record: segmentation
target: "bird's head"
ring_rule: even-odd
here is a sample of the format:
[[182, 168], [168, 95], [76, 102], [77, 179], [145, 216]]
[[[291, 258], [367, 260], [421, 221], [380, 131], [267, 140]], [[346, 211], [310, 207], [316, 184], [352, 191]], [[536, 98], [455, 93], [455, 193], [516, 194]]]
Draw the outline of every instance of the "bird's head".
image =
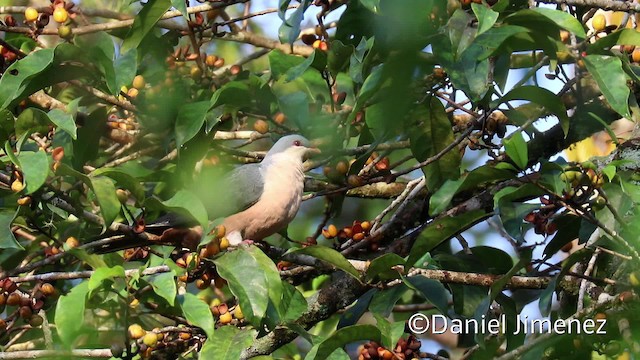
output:
[[298, 157], [303, 160], [310, 155], [320, 153], [320, 150], [312, 146], [311, 141], [300, 135], [289, 135], [281, 138], [276, 142], [266, 155], [265, 159], [276, 154], [284, 153], [289, 154], [292, 156]]

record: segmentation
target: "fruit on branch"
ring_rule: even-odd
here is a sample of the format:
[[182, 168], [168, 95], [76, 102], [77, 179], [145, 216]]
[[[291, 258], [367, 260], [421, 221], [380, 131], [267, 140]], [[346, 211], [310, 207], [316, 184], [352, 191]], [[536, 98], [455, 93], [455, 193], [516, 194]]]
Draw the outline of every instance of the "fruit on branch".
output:
[[131, 324], [128, 328], [128, 333], [131, 339], [137, 339], [141, 338], [146, 335], [144, 334], [146, 333], [144, 329], [138, 324]]
[[592, 22], [592, 26], [594, 30], [598, 32], [603, 31], [606, 27], [606, 19], [604, 15], [602, 14], [598, 14], [593, 17]]
[[31, 204], [32, 198], [29, 196], [25, 196], [23, 197], [22, 197], [17, 200], [17, 204], [21, 206], [27, 206]]
[[158, 335], [152, 332], [147, 332], [142, 339], [142, 342], [146, 345], [150, 347], [153, 347], [157, 344], [158, 340]]
[[269, 125], [266, 121], [259, 119], [254, 122], [254, 130], [261, 134], [266, 134], [269, 130]]
[[67, 11], [64, 7], [56, 7], [53, 12], [53, 20], [59, 23], [63, 23], [67, 21], [69, 16], [68, 12]]
[[316, 40], [318, 40], [317, 36], [314, 34], [305, 34], [301, 35], [301, 41], [305, 44], [311, 46], [313, 45]]
[[146, 82], [143, 76], [141, 75], [136, 75], [133, 80], [132, 85], [133, 88], [140, 90], [144, 88], [146, 84]]
[[24, 188], [24, 184], [19, 180], [17, 179], [12, 182], [11, 187], [12, 191], [17, 192], [15, 193], [22, 191]]
[[214, 67], [215, 63], [218, 59], [219, 58], [215, 55], [207, 55], [205, 58], [205, 62], [207, 66], [212, 67]]
[[635, 48], [631, 55], [633, 62], [638, 63], [640, 63], [640, 48]]
[[76, 237], [71, 236], [67, 238], [65, 242], [67, 246], [71, 249], [71, 248], [75, 248], [79, 246], [80, 244]]
[[233, 317], [231, 313], [230, 312], [226, 312], [226, 313], [220, 315], [219, 320], [220, 323], [224, 325], [224, 324], [228, 324], [232, 321]]
[[230, 74], [236, 76], [234, 75], [238, 75], [241, 71], [242, 73], [242, 66], [237, 64], [233, 64], [229, 69]]
[[282, 125], [287, 119], [286, 115], [284, 113], [280, 112], [279, 112], [275, 114], [273, 120], [278, 124]]
[[28, 7], [25, 11], [25, 21], [30, 22], [35, 22], [37, 19], [39, 15], [38, 11], [34, 8], [32, 7]]

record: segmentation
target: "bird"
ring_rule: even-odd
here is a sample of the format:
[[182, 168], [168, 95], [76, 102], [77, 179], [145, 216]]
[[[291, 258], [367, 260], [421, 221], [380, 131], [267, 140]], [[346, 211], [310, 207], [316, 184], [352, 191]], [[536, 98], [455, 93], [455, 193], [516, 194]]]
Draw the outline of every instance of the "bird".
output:
[[[301, 204], [304, 187], [304, 160], [315, 154], [320, 154], [320, 150], [312, 146], [310, 141], [301, 135], [288, 135], [280, 138], [271, 148], [260, 163], [245, 164], [236, 168], [216, 181], [212, 181], [211, 191], [216, 193], [215, 201], [206, 201], [205, 205], [210, 220], [221, 218], [230, 246], [237, 246], [246, 240], [257, 241], [284, 230], [295, 217]], [[195, 251], [202, 235], [202, 228], [189, 219], [185, 219], [184, 215], [169, 213], [144, 226], [146, 232], [159, 235], [154, 241], [124, 241], [107, 244], [95, 251], [101, 253], [148, 245], [181, 243], [185, 247]]]

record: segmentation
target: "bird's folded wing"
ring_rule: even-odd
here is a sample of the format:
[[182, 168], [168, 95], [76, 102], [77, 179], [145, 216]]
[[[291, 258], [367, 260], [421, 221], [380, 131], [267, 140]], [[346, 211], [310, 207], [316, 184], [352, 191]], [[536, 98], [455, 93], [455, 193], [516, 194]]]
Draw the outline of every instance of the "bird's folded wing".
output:
[[231, 215], [245, 210], [256, 203], [262, 194], [264, 187], [264, 183], [263, 170], [259, 164], [246, 164], [235, 169], [213, 185], [212, 191], [216, 194], [215, 199], [211, 204], [207, 204], [210, 219], [214, 219]]

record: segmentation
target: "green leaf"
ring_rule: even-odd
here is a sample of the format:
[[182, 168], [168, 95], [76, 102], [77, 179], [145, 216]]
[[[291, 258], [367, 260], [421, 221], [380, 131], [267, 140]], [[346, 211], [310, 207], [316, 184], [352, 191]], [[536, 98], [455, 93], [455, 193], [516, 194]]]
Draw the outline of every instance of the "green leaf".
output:
[[111, 224], [116, 218], [120, 212], [121, 204], [118, 199], [115, 186], [112, 180], [106, 177], [90, 177], [91, 187], [95, 194], [100, 207], [100, 208], [106, 227], [110, 226]]
[[283, 290], [283, 295], [281, 303], [278, 310], [280, 314], [284, 314], [281, 318], [281, 322], [293, 321], [297, 320], [307, 310], [308, 304], [301, 292], [292, 285], [284, 281], [282, 282]]
[[538, 307], [542, 316], [549, 316], [551, 309], [553, 297], [556, 287], [558, 276], [554, 276], [551, 280], [547, 286], [540, 295]]
[[24, 249], [16, 239], [11, 228], [14, 220], [18, 213], [19, 209], [15, 212], [12, 212], [5, 210], [0, 211], [0, 249]]
[[471, 5], [472, 9], [478, 20], [478, 27], [476, 36], [480, 35], [491, 28], [494, 25], [498, 18], [499, 14], [483, 4], [472, 3]]
[[[462, 214], [460, 214], [455, 217], [445, 217], [434, 221], [422, 232], [414, 244], [410, 252], [405, 269], [414, 265], [416, 261], [426, 253], [434, 248], [444, 241], [465, 230], [484, 219], [489, 215], [482, 210], [475, 210]], [[422, 267], [422, 264], [417, 265]]]
[[208, 217], [206, 209], [198, 197], [188, 190], [180, 190], [170, 199], [162, 202], [163, 205], [169, 208], [177, 209], [188, 214], [200, 224], [203, 228], [207, 229]]
[[182, 106], [179, 111], [177, 116], [175, 125], [176, 147], [179, 150], [184, 144], [195, 136], [199, 132], [203, 125], [208, 111], [210, 107], [210, 101], [202, 101], [200, 102], [190, 103]]
[[228, 282], [230, 290], [238, 300], [248, 321], [256, 327], [260, 326], [266, 313], [269, 301], [273, 302], [276, 308], [279, 308], [283, 293], [282, 282], [275, 264], [261, 251], [253, 245], [247, 248], [229, 252], [214, 260], [219, 274]]
[[119, 265], [112, 267], [103, 267], [96, 269], [89, 279], [88, 283], [89, 297], [93, 291], [101, 287], [105, 281], [109, 280], [112, 281], [116, 278], [125, 278], [125, 271], [123, 267]]
[[382, 346], [388, 349], [394, 349], [398, 341], [404, 332], [405, 326], [405, 322], [403, 321], [391, 322], [378, 314], [373, 314], [376, 320], [376, 324], [380, 330], [382, 341]]
[[29, 134], [36, 132], [45, 133], [48, 131], [48, 127], [50, 123], [50, 120], [46, 113], [39, 109], [30, 107], [21, 112], [16, 120], [15, 124], [15, 128], [16, 136], [21, 136], [25, 134]]
[[[115, 60], [114, 64], [115, 78], [115, 89], [120, 90], [122, 86], [128, 86], [132, 83], [137, 71], [137, 49], [134, 48], [123, 54], [121, 53], [119, 57]], [[185, 5], [185, 4], [182, 0], [182, 4]]]
[[304, 57], [286, 54], [279, 50], [270, 51], [268, 56], [271, 75], [274, 80], [277, 80], [284, 75], [291, 69], [299, 66], [306, 61], [305, 60]]
[[582, 39], [586, 38], [586, 34], [583, 26], [576, 18], [567, 12], [554, 9], [538, 7], [531, 10], [536, 12], [546, 17], [555, 23], [560, 27], [576, 35], [576, 37]]
[[35, 152], [22, 152], [17, 156], [20, 163], [20, 166], [23, 172], [26, 185], [25, 193], [30, 194], [38, 190], [45, 182], [49, 174], [49, 157], [43, 149]]
[[208, 337], [212, 337], [214, 334], [214, 325], [213, 316], [209, 307], [206, 303], [195, 295], [190, 293], [186, 293], [179, 297], [180, 301], [180, 305], [183, 314], [188, 322], [204, 330]]
[[367, 267], [366, 278], [368, 280], [372, 280], [379, 276], [383, 275], [387, 276], [384, 278], [397, 277], [398, 275], [398, 271], [391, 269], [393, 266], [405, 264], [405, 260], [397, 254], [391, 253], [387, 253], [372, 260], [368, 268]]
[[177, 294], [176, 282], [174, 278], [176, 274], [173, 270], [165, 273], [159, 274], [152, 277], [149, 281], [152, 286], [154, 292], [159, 296], [165, 299], [170, 306], [174, 306], [175, 299]]
[[[423, 121], [419, 128], [409, 134], [412, 153], [418, 161], [422, 162], [437, 154], [451, 144], [455, 140], [449, 119], [441, 102], [433, 96], [430, 100], [428, 107], [418, 107], [409, 118], [415, 120]], [[454, 148], [434, 162], [422, 168], [426, 181], [428, 189], [432, 191], [438, 188], [446, 179], [457, 179], [460, 173], [461, 154]]]
[[335, 250], [325, 246], [317, 245], [296, 249], [292, 249], [286, 252], [289, 253], [294, 253], [310, 255], [311, 256], [324, 261], [349, 274], [359, 280], [360, 278], [360, 274], [342, 254]]
[[362, 5], [366, 8], [374, 13], [378, 13], [380, 0], [359, 0]]
[[624, 29], [620, 30], [617, 30], [606, 36], [601, 37], [594, 43], [587, 46], [587, 53], [590, 54], [605, 53], [610, 54], [610, 49], [615, 45], [631, 45], [640, 46], [640, 32], [635, 29]]
[[354, 325], [339, 329], [319, 344], [317, 352], [313, 358], [315, 360], [320, 360], [328, 358], [335, 350], [342, 347], [347, 344], [361, 340], [372, 340], [377, 342], [381, 342], [381, 335], [380, 331], [376, 326], [370, 325]]
[[355, 304], [347, 308], [340, 318], [339, 323], [338, 321], [337, 330], [343, 327], [350, 326], [356, 324], [365, 312], [366, 312], [373, 297], [378, 291], [377, 289], [370, 289], [363, 295], [357, 300]]
[[189, 16], [187, 9], [186, 2], [183, 0], [171, 0], [171, 5], [179, 11], [180, 11], [183, 17], [186, 21], [190, 21]]
[[91, 174], [91, 176], [106, 176], [116, 181], [117, 185], [130, 191], [135, 198], [140, 201], [145, 200], [145, 191], [139, 180], [124, 171], [120, 168], [101, 168], [94, 170]]
[[72, 139], [77, 140], [77, 127], [72, 115], [59, 109], [53, 109], [47, 114], [51, 122], [55, 124], [56, 126], [70, 135]]
[[[296, 9], [292, 11], [290, 16], [284, 20], [284, 12], [282, 14], [283, 22], [278, 31], [278, 35], [281, 42], [291, 44], [296, 40], [300, 33], [300, 24], [304, 17], [304, 13], [311, 3], [311, 0], [301, 0], [299, 5]], [[282, 3], [280, 8], [282, 10]]]
[[628, 102], [629, 100], [630, 90], [627, 84], [627, 77], [622, 68], [622, 63], [620, 59], [614, 56], [596, 55], [588, 55], [583, 58], [588, 71], [593, 77], [612, 109], [622, 116], [627, 118], [631, 118]]
[[513, 162], [521, 169], [526, 169], [528, 162], [528, 152], [527, 143], [524, 139], [522, 132], [514, 132], [510, 139], [505, 138], [503, 141], [506, 153]]
[[89, 281], [83, 281], [71, 289], [69, 293], [60, 297], [56, 305], [55, 318], [54, 320], [58, 334], [67, 347], [71, 347], [72, 343], [81, 332], [84, 321], [85, 301], [89, 288], [88, 289]]
[[11, 102], [18, 97], [27, 84], [28, 80], [48, 68], [53, 62], [55, 50], [50, 48], [46, 48], [31, 53], [27, 56], [15, 62], [4, 71], [4, 75], [0, 79], [0, 108], [7, 108]]
[[429, 302], [433, 305], [443, 314], [448, 314], [448, 292], [442, 283], [438, 281], [419, 276], [405, 277], [404, 282], [411, 288], [418, 292], [420, 294]]
[[232, 360], [240, 359], [241, 351], [250, 346], [253, 340], [253, 336], [254, 331], [241, 330], [234, 326], [223, 326], [217, 329], [216, 329], [212, 337], [208, 338], [199, 354], [199, 359], [209, 359]]
[[387, 317], [391, 315], [393, 308], [397, 302], [409, 289], [404, 283], [397, 285], [375, 293], [372, 298], [369, 305], [369, 309], [372, 313], [376, 313], [380, 314], [385, 317]]
[[232, 106], [238, 108], [246, 105], [246, 101], [250, 96], [249, 88], [246, 83], [238, 81], [232, 81], [224, 85], [214, 93], [211, 99], [210, 108], [214, 108], [221, 105]]
[[285, 78], [285, 82], [290, 82], [301, 76], [306, 70], [312, 67], [313, 68], [320, 70], [325, 68], [327, 61], [327, 56], [325, 52], [317, 49], [315, 49], [313, 53], [304, 61], [296, 66], [290, 68], [286, 71]]
[[496, 106], [502, 103], [505, 103], [512, 100], [527, 100], [544, 107], [548, 111], [557, 116], [559, 119], [565, 135], [568, 133], [569, 127], [569, 118], [567, 114], [567, 111], [560, 97], [548, 90], [537, 86], [522, 86], [512, 90], [501, 98]]
[[171, 6], [171, 0], [149, 0], [143, 7], [141, 11], [135, 16], [133, 24], [122, 44], [121, 52], [125, 53], [132, 49], [136, 48], [153, 28], [163, 15]]

